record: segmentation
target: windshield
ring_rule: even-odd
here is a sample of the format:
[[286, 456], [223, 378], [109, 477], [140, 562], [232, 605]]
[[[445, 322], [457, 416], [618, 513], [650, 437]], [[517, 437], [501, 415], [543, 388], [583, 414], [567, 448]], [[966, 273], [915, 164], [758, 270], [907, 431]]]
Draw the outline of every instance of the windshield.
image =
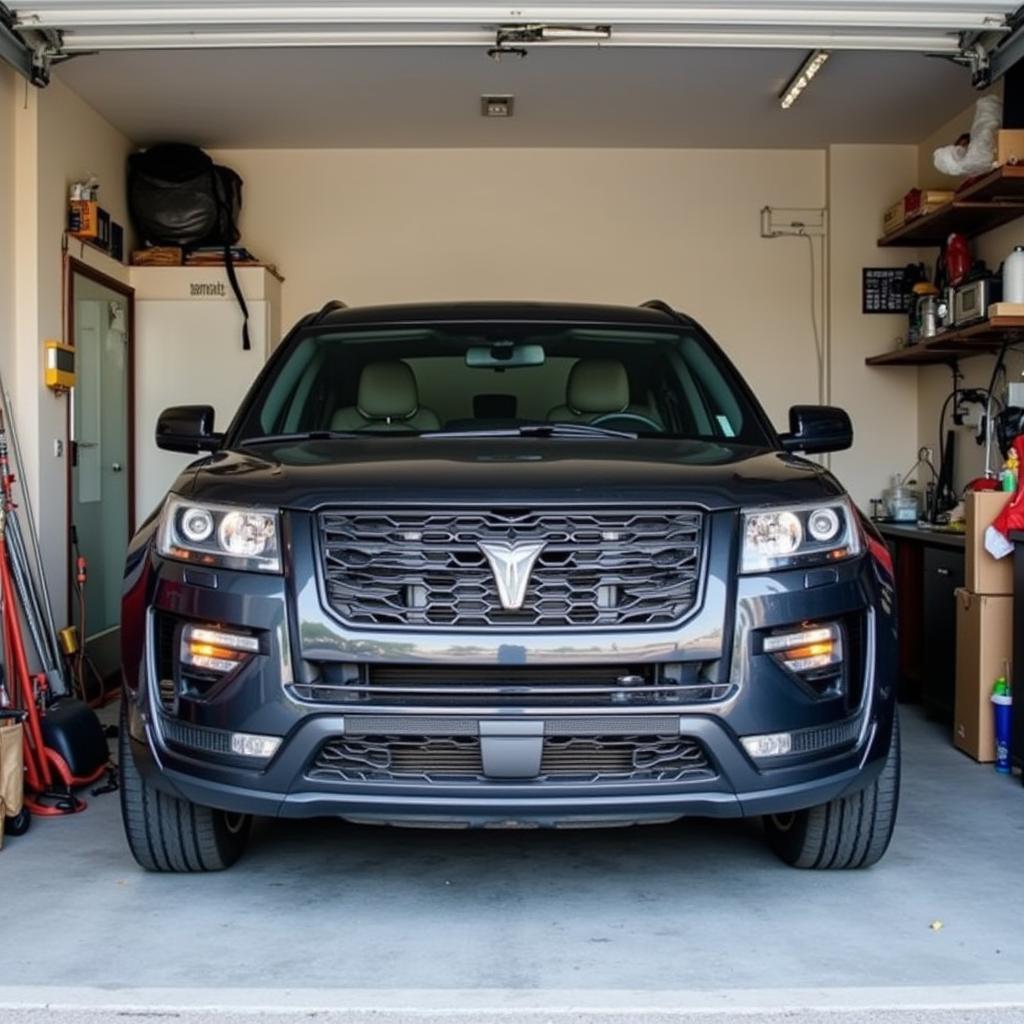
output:
[[673, 330], [568, 324], [458, 323], [317, 331], [298, 335], [278, 357], [240, 419], [234, 442], [297, 434], [350, 433], [377, 435], [512, 431], [548, 424], [598, 427], [635, 436], [714, 440], [754, 446], [769, 445], [764, 421], [730, 366], [698, 330], [682, 327]]

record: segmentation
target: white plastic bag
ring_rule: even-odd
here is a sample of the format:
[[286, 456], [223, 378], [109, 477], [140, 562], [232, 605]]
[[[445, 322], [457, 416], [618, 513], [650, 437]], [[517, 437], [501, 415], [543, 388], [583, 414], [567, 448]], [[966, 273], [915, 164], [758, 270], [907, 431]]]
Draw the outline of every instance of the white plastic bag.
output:
[[998, 96], [990, 95], [978, 100], [971, 130], [969, 144], [965, 146], [952, 145], [938, 148], [933, 154], [934, 166], [942, 173], [953, 176], [972, 176], [988, 172], [994, 168], [997, 149], [997, 133], [1002, 124], [1002, 101]]

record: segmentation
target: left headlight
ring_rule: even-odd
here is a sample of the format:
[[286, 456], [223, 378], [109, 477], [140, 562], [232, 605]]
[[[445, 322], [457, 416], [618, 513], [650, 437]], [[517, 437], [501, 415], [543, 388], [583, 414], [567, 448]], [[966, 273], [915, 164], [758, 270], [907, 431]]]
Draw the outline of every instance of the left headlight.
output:
[[795, 568], [809, 565], [834, 562], [860, 554], [862, 549], [861, 533], [852, 504], [844, 497], [813, 504], [746, 510], [742, 513], [742, 549], [740, 568], [741, 573], [763, 572], [783, 568]]
[[196, 564], [243, 570], [277, 573], [281, 572], [279, 517], [277, 512], [234, 506], [223, 506], [191, 502], [176, 496], [170, 496], [165, 503], [158, 532], [158, 552], [165, 557]]

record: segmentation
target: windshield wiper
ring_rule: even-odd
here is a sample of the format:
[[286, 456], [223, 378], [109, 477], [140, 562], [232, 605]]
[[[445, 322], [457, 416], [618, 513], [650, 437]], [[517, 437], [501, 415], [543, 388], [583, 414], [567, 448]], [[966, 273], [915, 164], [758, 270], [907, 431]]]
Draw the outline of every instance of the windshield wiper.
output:
[[256, 445], [291, 442], [295, 441], [324, 440], [351, 438], [361, 436], [353, 432], [324, 430], [286, 433], [258, 436], [242, 439], [238, 444], [243, 447]]
[[509, 437], [576, 437], [609, 438], [636, 440], [639, 435], [635, 433], [611, 429], [584, 423], [539, 423], [510, 428], [480, 429], [430, 432], [419, 436], [432, 438], [475, 437], [486, 438]]

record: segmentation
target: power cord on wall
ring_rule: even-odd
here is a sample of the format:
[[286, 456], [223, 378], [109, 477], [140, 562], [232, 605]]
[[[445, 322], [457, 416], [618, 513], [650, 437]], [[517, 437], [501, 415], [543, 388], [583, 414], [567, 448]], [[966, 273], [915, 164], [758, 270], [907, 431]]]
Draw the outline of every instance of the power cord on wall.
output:
[[[830, 338], [825, 320], [827, 296], [823, 287], [827, 280], [827, 264], [828, 208], [774, 208], [766, 205], [761, 211], [761, 237], [768, 239], [787, 237], [805, 238], [807, 242], [810, 267], [810, 313], [816, 368], [817, 399], [820, 404], [829, 404], [831, 400], [831, 355]], [[820, 283], [816, 266], [817, 256], [814, 241], [816, 237], [821, 240], [822, 269]], [[825, 455], [819, 458], [823, 465], [830, 468], [831, 456]], [[819, 289], [822, 319], [818, 321]]]
[[814, 243], [813, 239], [801, 225], [796, 237], [805, 238], [808, 244], [810, 271], [810, 316], [813, 334], [817, 368], [817, 382], [819, 399], [823, 401], [826, 395], [826, 381], [825, 354], [819, 326], [817, 310], [817, 276]]

